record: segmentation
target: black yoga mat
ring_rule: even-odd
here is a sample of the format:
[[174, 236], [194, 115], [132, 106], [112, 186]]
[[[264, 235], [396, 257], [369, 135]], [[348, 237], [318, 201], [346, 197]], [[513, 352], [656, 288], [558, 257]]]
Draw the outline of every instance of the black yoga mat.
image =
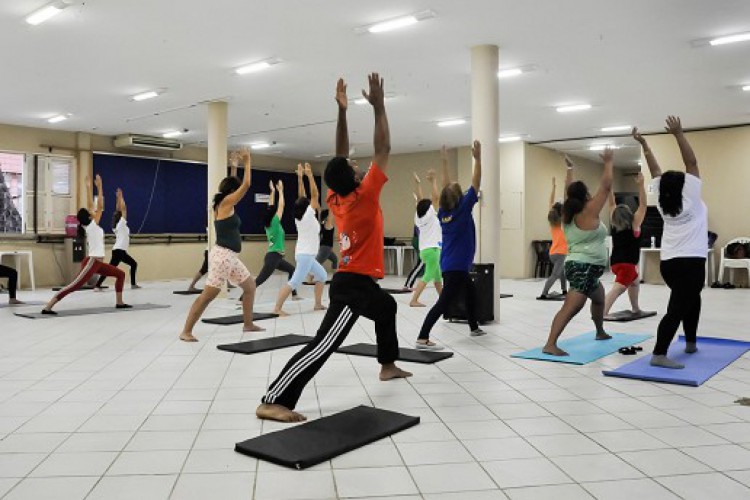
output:
[[163, 305], [147, 303], [143, 304], [133, 304], [132, 308], [118, 309], [113, 306], [65, 310], [58, 310], [56, 315], [49, 315], [38, 312], [33, 312], [13, 313], [17, 316], [32, 319], [47, 319], [61, 317], [100, 314], [131, 312], [146, 310], [169, 308], [169, 305]]
[[[94, 290], [95, 287], [91, 285], [84, 285], [78, 290]], [[57, 286], [59, 287], [54, 287], [53, 286], [52, 291], [58, 291], [63, 290], [61, 289], [65, 287], [61, 287]], [[108, 286], [104, 285], [100, 288], [105, 289], [109, 288]]]
[[230, 344], [217, 345], [217, 349], [240, 354], [251, 354], [305, 344], [315, 337], [292, 334], [274, 337]]
[[366, 406], [358, 407], [283, 430], [267, 434], [235, 444], [235, 451], [253, 457], [298, 470], [307, 468], [414, 426], [420, 422], [420, 418]]
[[413, 292], [410, 290], [405, 290], [400, 288], [396, 289], [381, 287], [382, 290], [390, 294], [409, 294]]
[[[453, 356], [453, 352], [443, 351], [438, 351], [422, 350], [406, 348], [399, 348], [399, 355], [397, 359], [401, 361], [429, 364], [434, 363], [449, 358]], [[377, 357], [377, 346], [371, 344], [359, 343], [347, 346], [341, 347], [335, 352], [344, 354], [355, 355], [370, 357]]]
[[[315, 285], [315, 282], [310, 282], [306, 281], [302, 283], [305, 285], [307, 285], [311, 286]], [[330, 284], [331, 282], [331, 280], [327, 280], [326, 282], [325, 280], [325, 284]]]
[[541, 296], [537, 297], [537, 300], [548, 301], [564, 301], [566, 296], [561, 294], [551, 294], [544, 297]]
[[197, 289], [195, 290], [179, 290], [173, 291], [173, 294], [182, 295], [195, 295], [200, 294], [202, 293], [202, 289]]
[[[223, 317], [219, 317], [202, 319], [202, 323], [224, 325], [228, 325], [241, 324], [244, 320], [242, 314], [238, 315], [234, 315]], [[279, 317], [277, 314], [269, 313], [263, 313], [253, 312], [253, 321], [257, 321]]]
[[654, 316], [658, 313], [655, 311], [641, 311], [635, 314], [629, 310], [624, 310], [605, 316], [604, 319], [606, 321], [623, 322], [627, 322]]
[[513, 294], [502, 294], [502, 292], [499, 296], [501, 299], [506, 298], [512, 298], [513, 296]]

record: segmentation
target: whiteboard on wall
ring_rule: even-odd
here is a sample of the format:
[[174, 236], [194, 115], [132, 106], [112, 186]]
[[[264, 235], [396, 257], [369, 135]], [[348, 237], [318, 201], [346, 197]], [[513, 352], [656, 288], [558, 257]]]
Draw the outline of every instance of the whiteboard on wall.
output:
[[500, 228], [506, 230], [517, 230], [522, 229], [523, 197], [523, 193], [518, 191], [513, 191], [509, 192], [501, 192], [500, 199]]

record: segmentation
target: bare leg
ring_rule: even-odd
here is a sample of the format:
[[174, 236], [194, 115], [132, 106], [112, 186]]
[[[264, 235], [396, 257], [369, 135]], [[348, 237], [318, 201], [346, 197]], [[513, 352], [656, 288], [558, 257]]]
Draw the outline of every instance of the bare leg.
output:
[[251, 276], [243, 282], [239, 284], [243, 291], [242, 299], [243, 321], [243, 332], [264, 331], [264, 328], [258, 326], [253, 323], [253, 308], [255, 291], [256, 291], [255, 279]]
[[639, 313], [641, 310], [639, 306], [639, 291], [640, 287], [639, 278], [629, 286], [627, 290], [629, 299], [631, 304], [631, 308], [634, 313]]
[[426, 307], [425, 304], [419, 302], [419, 298], [422, 292], [423, 292], [427, 285], [426, 281], [419, 280], [413, 294], [412, 298], [410, 302], [410, 307]]
[[263, 403], [256, 408], [256, 416], [261, 419], [279, 421], [288, 423], [299, 422], [307, 420], [305, 416], [281, 405], [275, 404], [269, 404]]
[[605, 300], [604, 286], [600, 283], [595, 291], [590, 295], [591, 303], [590, 309], [593, 321], [595, 325], [597, 333], [596, 334], [596, 340], [606, 340], [611, 339], [611, 336], [606, 333], [604, 329], [603, 323]]
[[56, 297], [53, 297], [46, 305], [44, 309], [44, 310], [51, 311], [53, 308], [59, 301]]
[[221, 290], [220, 288], [205, 286], [203, 291], [195, 300], [188, 314], [183, 330], [179, 337], [181, 340], [189, 342], [195, 342], [198, 340], [192, 335], [192, 331], [196, 323], [210, 303], [217, 297]]
[[282, 317], [288, 316], [289, 314], [282, 310], [282, 308], [286, 300], [292, 292], [292, 287], [287, 284], [281, 287], [279, 293], [275, 307], [273, 312], [279, 316]]
[[122, 305], [124, 304], [123, 297], [123, 292], [116, 292], [116, 304], [118, 305]]
[[604, 314], [605, 316], [609, 314], [612, 307], [615, 302], [626, 289], [622, 284], [615, 282], [610, 290], [607, 294], [605, 298]]
[[561, 309], [556, 315], [552, 323], [550, 333], [547, 342], [543, 348], [543, 353], [559, 356], [565, 356], [569, 354], [558, 347], [557, 342], [563, 330], [574, 316], [582, 309], [585, 304], [587, 297], [583, 294], [572, 289], [566, 296], [565, 300]]
[[326, 310], [322, 303], [322, 297], [324, 290], [325, 285], [325, 281], [319, 281], [315, 282], [314, 289], [314, 299], [315, 301], [314, 310]]

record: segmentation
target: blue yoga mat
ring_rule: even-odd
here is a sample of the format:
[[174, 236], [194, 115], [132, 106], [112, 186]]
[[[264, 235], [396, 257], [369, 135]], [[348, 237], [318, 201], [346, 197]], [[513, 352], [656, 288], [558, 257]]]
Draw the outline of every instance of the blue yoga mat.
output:
[[685, 369], [672, 369], [650, 366], [651, 355], [647, 355], [614, 370], [606, 370], [602, 373], [607, 376], [611, 376], [691, 386], [699, 386], [740, 357], [750, 349], [750, 342], [708, 337], [698, 337], [698, 352], [689, 355], [684, 352], [685, 344], [684, 337], [680, 336], [677, 342], [672, 344], [667, 355], [672, 359], [685, 365]]
[[647, 340], [652, 335], [642, 334], [609, 333], [613, 339], [600, 341], [594, 340], [595, 332], [590, 332], [578, 336], [560, 341], [557, 346], [569, 353], [569, 356], [555, 356], [543, 353], [541, 347], [511, 355], [511, 357], [518, 358], [557, 362], [580, 365], [584, 365], [616, 352], [623, 347], [634, 345]]

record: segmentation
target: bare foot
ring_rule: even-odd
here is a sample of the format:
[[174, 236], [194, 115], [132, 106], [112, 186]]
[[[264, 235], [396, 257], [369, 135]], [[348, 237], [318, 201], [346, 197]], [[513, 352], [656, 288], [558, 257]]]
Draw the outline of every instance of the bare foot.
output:
[[256, 416], [261, 419], [271, 420], [290, 423], [306, 421], [307, 420], [305, 416], [299, 413], [293, 411], [281, 405], [273, 404], [267, 404], [263, 403], [256, 408]]
[[568, 356], [569, 354], [555, 345], [551, 346], [545, 346], [542, 351], [545, 354], [557, 356]]
[[251, 325], [243, 327], [243, 332], [256, 332], [265, 331], [265, 329], [261, 327], [254, 324], [251, 324]]
[[318, 305], [314, 306], [314, 310], [316, 311], [327, 310], [327, 308], [321, 304], [322, 305]]
[[426, 307], [426, 305], [417, 301], [410, 301], [409, 305], [411, 306], [409, 307]]
[[9, 305], [13, 306], [14, 305], [21, 305], [25, 304], [25, 303], [17, 299], [9, 299]]
[[381, 381], [385, 381], [400, 378], [407, 378], [412, 376], [413, 374], [399, 368], [393, 363], [386, 365], [382, 365], [379, 377]]
[[613, 338], [605, 332], [600, 332], [602, 333], [597, 333], [596, 337], [596, 340], [607, 340]]
[[187, 342], [198, 342], [198, 339], [193, 336], [192, 333], [188, 333], [184, 332], [179, 335], [180, 340]]
[[273, 314], [275, 314], [279, 317], [286, 317], [290, 314], [282, 310], [275, 310], [274, 309]]

